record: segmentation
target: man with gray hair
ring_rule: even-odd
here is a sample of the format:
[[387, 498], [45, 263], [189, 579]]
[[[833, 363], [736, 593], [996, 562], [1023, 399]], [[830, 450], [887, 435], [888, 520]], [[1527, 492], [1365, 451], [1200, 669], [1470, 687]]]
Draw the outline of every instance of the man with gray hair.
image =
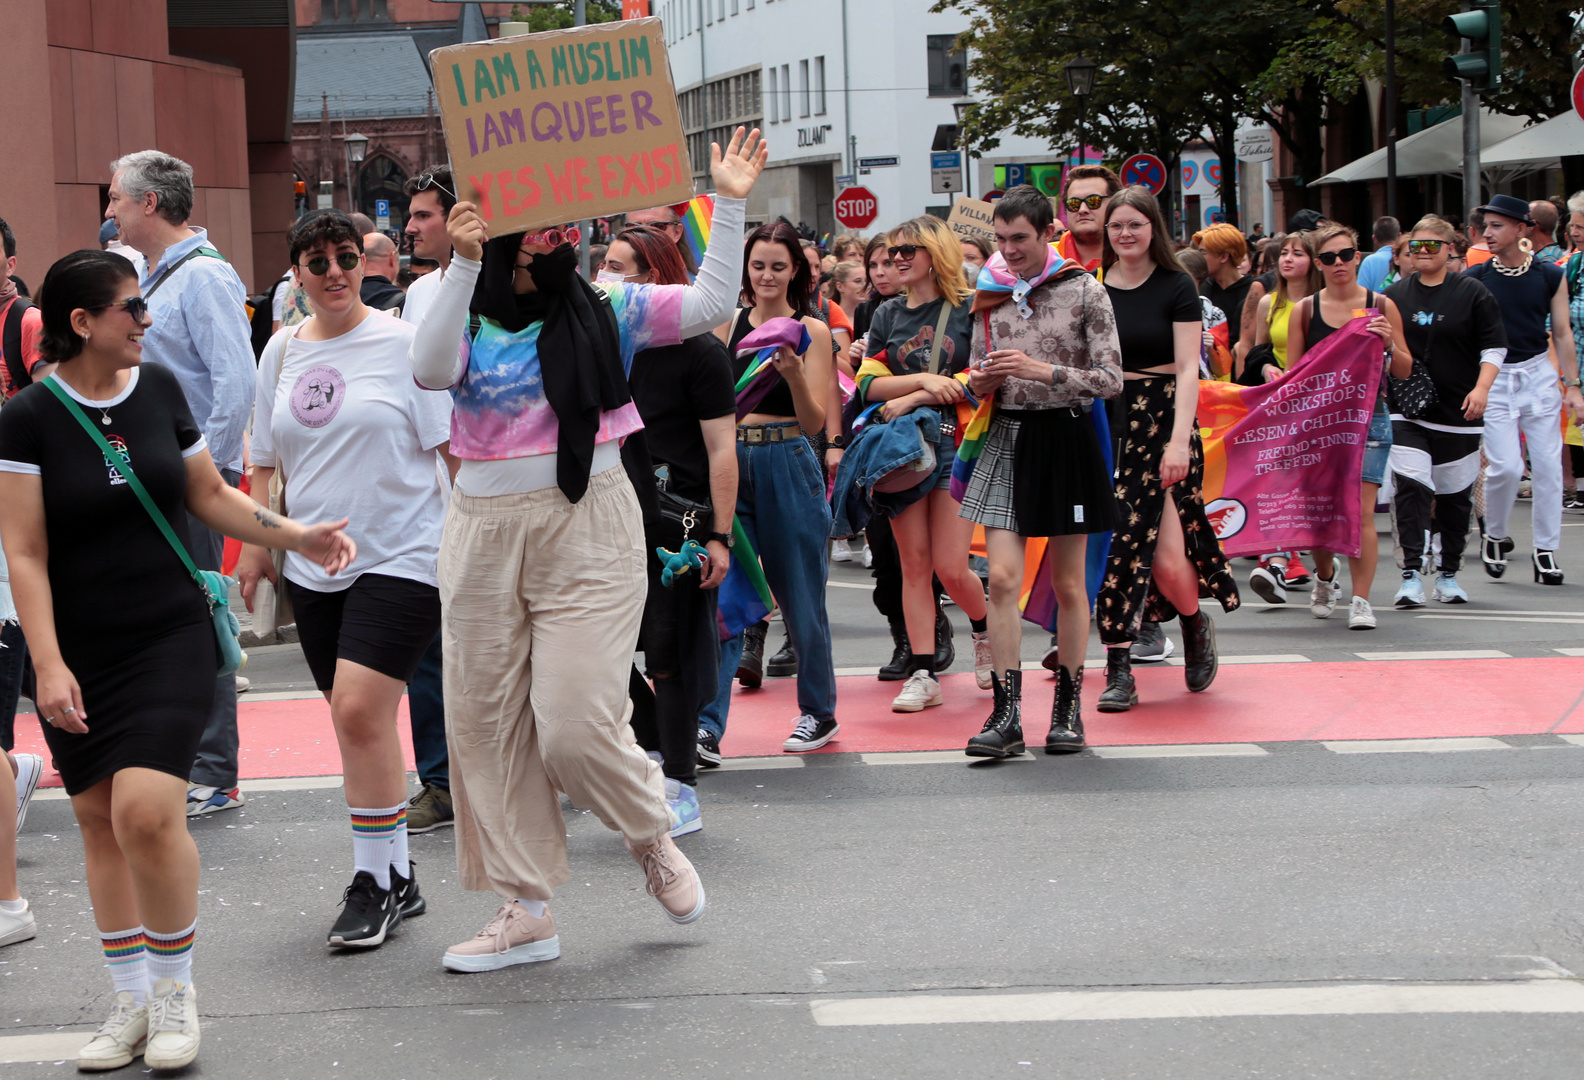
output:
[[364, 304], [377, 310], [393, 311], [399, 316], [406, 294], [393, 282], [399, 272], [399, 254], [394, 242], [384, 233], [372, 231], [364, 236], [365, 273], [359, 296]]
[[[145, 258], [140, 284], [153, 323], [144, 334], [144, 358], [174, 371], [215, 462], [228, 483], [237, 487], [243, 465], [243, 438], [253, 405], [256, 372], [243, 283], [225, 258], [209, 244], [206, 229], [186, 225], [194, 204], [193, 170], [186, 162], [154, 149], [131, 153], [111, 163], [112, 176], [105, 218], [114, 220], [121, 240]], [[244, 800], [238, 788], [237, 677], [229, 675], [218, 678], [215, 704], [190, 776], [187, 812], [191, 817], [241, 806]], [[189, 515], [190, 552], [198, 568], [219, 570], [225, 539]]]
[[1565, 253], [1555, 237], [1560, 214], [1556, 203], [1546, 198], [1530, 202], [1530, 213], [1535, 223], [1529, 228], [1529, 238], [1534, 250], [1534, 258], [1541, 262], [1558, 262]]

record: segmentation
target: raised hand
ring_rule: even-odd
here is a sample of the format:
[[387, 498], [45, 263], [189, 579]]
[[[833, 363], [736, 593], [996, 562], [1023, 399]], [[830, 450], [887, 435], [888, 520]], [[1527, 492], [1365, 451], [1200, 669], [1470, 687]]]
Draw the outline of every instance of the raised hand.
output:
[[717, 143], [711, 143], [711, 173], [718, 195], [730, 198], [747, 198], [768, 159], [768, 143], [762, 139], [760, 129], [756, 128], [746, 133], [740, 125], [735, 131], [724, 154]]
[[462, 257], [476, 261], [481, 260], [484, 241], [488, 240], [487, 227], [478, 214], [476, 204], [469, 202], [458, 202], [452, 207], [447, 220], [447, 229], [454, 251]]

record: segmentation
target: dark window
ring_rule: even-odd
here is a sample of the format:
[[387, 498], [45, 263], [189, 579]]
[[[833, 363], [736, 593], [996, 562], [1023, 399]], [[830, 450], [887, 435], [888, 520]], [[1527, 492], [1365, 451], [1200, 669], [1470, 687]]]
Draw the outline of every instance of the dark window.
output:
[[956, 35], [929, 35], [927, 39], [928, 47], [928, 92], [930, 96], [960, 96], [966, 94], [966, 52], [956, 47]]

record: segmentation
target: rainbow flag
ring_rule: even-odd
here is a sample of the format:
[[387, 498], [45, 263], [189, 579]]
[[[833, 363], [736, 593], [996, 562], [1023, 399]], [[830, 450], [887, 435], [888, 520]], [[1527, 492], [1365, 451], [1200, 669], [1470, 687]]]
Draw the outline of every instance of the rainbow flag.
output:
[[701, 265], [711, 234], [714, 209], [713, 196], [704, 193], [685, 203], [674, 204], [671, 208], [678, 216], [683, 226], [684, 238], [692, 255], [694, 266]]

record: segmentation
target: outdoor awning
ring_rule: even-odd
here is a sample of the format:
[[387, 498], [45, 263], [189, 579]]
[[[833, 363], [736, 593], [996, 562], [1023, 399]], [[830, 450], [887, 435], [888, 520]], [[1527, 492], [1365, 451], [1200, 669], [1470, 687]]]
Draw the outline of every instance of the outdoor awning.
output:
[[[1396, 145], [1397, 173], [1399, 177], [1460, 173], [1462, 166], [1462, 117], [1454, 117], [1399, 140]], [[1327, 184], [1386, 179], [1386, 151], [1383, 147], [1319, 178], [1313, 184]], [[1519, 134], [1528, 123], [1527, 119], [1482, 109], [1480, 127], [1483, 170], [1484, 151]]]
[[1487, 150], [1482, 150], [1482, 167], [1528, 164], [1550, 167], [1557, 165], [1559, 156], [1584, 154], [1584, 120], [1575, 112], [1569, 111], [1511, 136]]

